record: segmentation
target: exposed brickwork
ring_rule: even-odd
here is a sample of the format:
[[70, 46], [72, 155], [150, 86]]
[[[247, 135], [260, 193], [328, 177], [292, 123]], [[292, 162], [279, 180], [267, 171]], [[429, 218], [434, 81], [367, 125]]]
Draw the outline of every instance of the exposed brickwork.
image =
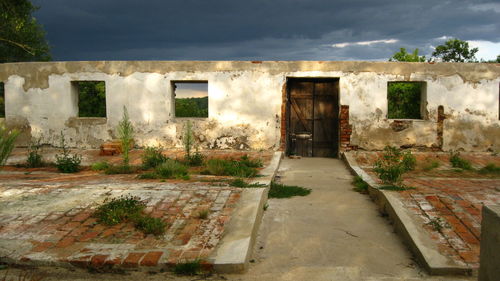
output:
[[[418, 165], [416, 170], [405, 175], [404, 184], [416, 188], [408, 191], [394, 193], [400, 198], [406, 208], [415, 214], [421, 220], [416, 223], [421, 224], [422, 228], [426, 229], [430, 237], [438, 243], [439, 252], [452, 258], [456, 261], [472, 268], [478, 268], [481, 225], [481, 213], [483, 205], [500, 204], [500, 197], [497, 189], [500, 185], [500, 176], [486, 175], [473, 171], [455, 172], [449, 164], [449, 153], [415, 153]], [[490, 162], [500, 166], [500, 157], [489, 154], [471, 154], [462, 153], [461, 157], [471, 162], [475, 168], [479, 168]], [[372, 171], [371, 167], [376, 158], [380, 157], [381, 153], [367, 152], [358, 152], [357, 159], [358, 163], [376, 180], [376, 176]], [[422, 168], [429, 159], [440, 163], [439, 168], [427, 171]], [[441, 224], [441, 229], [436, 228], [436, 223]]]
[[354, 146], [350, 144], [351, 137], [352, 131], [352, 125], [349, 124], [349, 106], [347, 105], [341, 105], [340, 108], [340, 114], [339, 118], [340, 124], [340, 150], [343, 151], [347, 151], [356, 150], [359, 148], [356, 146]]

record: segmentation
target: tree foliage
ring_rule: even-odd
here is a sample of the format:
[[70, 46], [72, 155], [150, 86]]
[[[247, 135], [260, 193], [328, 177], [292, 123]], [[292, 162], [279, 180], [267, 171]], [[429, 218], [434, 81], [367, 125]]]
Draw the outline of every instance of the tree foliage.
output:
[[421, 119], [420, 107], [421, 109], [421, 92], [422, 84], [413, 82], [392, 82], [388, 84], [388, 119]]
[[435, 51], [432, 53], [432, 57], [440, 59], [445, 62], [477, 62], [475, 55], [478, 51], [478, 48], [469, 48], [469, 43], [455, 38], [446, 41], [444, 45], [440, 45], [436, 47]]
[[106, 117], [106, 104], [105, 81], [82, 81], [76, 82], [78, 87], [79, 109], [79, 117]]
[[201, 117], [205, 118], [208, 117], [208, 97], [204, 97], [200, 98], [175, 98], [175, 117]]
[[47, 61], [51, 59], [48, 42], [45, 39], [45, 33], [42, 27], [31, 14], [39, 8], [32, 5], [29, 0], [0, 0], [0, 63], [23, 61]]
[[5, 104], [4, 83], [2, 82], [0, 82], [0, 118], [4, 118], [5, 116]]
[[389, 61], [408, 62], [425, 62], [426, 59], [425, 56], [421, 56], [417, 53], [419, 53], [419, 49], [417, 48], [412, 52], [414, 53], [408, 53], [405, 48], [400, 48], [400, 51], [395, 53], [389, 60]]

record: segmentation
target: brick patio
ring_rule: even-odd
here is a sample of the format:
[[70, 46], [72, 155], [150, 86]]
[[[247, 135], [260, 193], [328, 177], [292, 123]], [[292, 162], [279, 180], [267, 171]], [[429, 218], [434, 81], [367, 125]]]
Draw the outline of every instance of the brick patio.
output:
[[[22, 169], [10, 167], [0, 170], [0, 254], [4, 261], [25, 262], [39, 264], [62, 264], [69, 263], [79, 266], [96, 266], [111, 265], [120, 266], [124, 268], [166, 266], [173, 265], [181, 261], [200, 259], [209, 265], [207, 259], [217, 245], [224, 231], [224, 226], [230, 221], [233, 210], [241, 195], [241, 189], [228, 186], [214, 177], [193, 175], [190, 181], [170, 180], [164, 182], [157, 180], [137, 180], [135, 175], [104, 175], [98, 172], [87, 170], [74, 174], [59, 174], [53, 168], [31, 169]], [[121, 195], [138, 196], [147, 205], [145, 212], [154, 217], [160, 218], [168, 224], [165, 234], [159, 237], [144, 234], [135, 228], [132, 223], [123, 223], [113, 226], [107, 226], [98, 223], [92, 215], [98, 205], [106, 198], [115, 198]], [[200, 210], [210, 209], [208, 219], [200, 219], [197, 215]]]
[[[396, 193], [407, 208], [420, 218], [420, 223], [427, 231], [430, 237], [438, 243], [439, 251], [443, 254], [451, 257], [460, 264], [476, 269], [479, 265], [479, 253], [481, 225], [481, 211], [483, 205], [494, 204], [500, 204], [500, 176], [486, 175], [473, 171], [464, 171], [460, 172], [452, 168], [449, 162], [449, 153], [430, 153], [418, 152], [413, 154], [417, 157], [417, 169], [405, 175], [404, 184], [416, 188]], [[500, 166], [500, 157], [487, 153], [468, 153], [460, 156], [470, 162], [477, 170], [490, 162]], [[372, 172], [372, 166], [379, 153], [357, 152], [356, 156], [358, 164], [375, 179], [378, 177]], [[423, 164], [432, 160], [440, 163], [439, 167], [429, 171], [423, 170]], [[431, 221], [440, 223], [442, 227], [439, 231], [433, 227]]]

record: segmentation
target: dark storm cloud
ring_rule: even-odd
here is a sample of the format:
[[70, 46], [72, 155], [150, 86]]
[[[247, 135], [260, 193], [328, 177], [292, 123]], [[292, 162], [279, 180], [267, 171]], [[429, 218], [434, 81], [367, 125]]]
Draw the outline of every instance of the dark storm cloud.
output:
[[[45, 27], [56, 60], [115, 60], [158, 59], [167, 60], [190, 59], [204, 60], [221, 59], [260, 59], [265, 60], [280, 59], [284, 60], [315, 59], [321, 60], [386, 59], [400, 47], [419, 48], [425, 53], [432, 52], [431, 46], [442, 43], [439, 37], [450, 36], [468, 40], [500, 42], [500, 4], [491, 2], [456, 0], [441, 1], [427, 0], [416, 1], [396, 0], [367, 1], [353, 0], [332, 1], [324, 0], [225, 0], [221, 1], [193, 0], [146, 0], [142, 1], [120, 0], [89, 0], [79, 1], [57, 0], [33, 1], [42, 8], [34, 15]], [[394, 41], [339, 47], [332, 47], [333, 44], [363, 42], [390, 39]]]

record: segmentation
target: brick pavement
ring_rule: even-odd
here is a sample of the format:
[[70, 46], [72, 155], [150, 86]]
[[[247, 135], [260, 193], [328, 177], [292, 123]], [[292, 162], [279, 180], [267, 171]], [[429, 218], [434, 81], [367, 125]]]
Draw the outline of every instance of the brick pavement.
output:
[[[240, 189], [222, 185], [216, 186], [201, 182], [174, 182], [142, 181], [134, 180], [131, 175], [107, 176], [88, 171], [72, 175], [63, 175], [46, 171], [26, 175], [11, 171], [1, 171], [0, 176], [0, 256], [9, 260], [50, 264], [56, 262], [69, 263], [79, 266], [97, 266], [112, 265], [132, 268], [140, 266], [147, 267], [162, 265], [172, 265], [184, 260], [205, 259], [210, 255], [222, 236], [224, 229], [241, 194]], [[145, 212], [160, 218], [168, 224], [166, 233], [159, 237], [145, 235], [130, 223], [124, 223], [113, 226], [106, 226], [98, 223], [92, 214], [96, 207], [107, 197], [116, 197], [126, 194], [140, 197], [147, 205]], [[198, 211], [209, 209], [210, 213], [207, 219], [197, 218]]]
[[[449, 163], [449, 153], [420, 153], [415, 153], [417, 160], [417, 170], [404, 175], [404, 184], [416, 188], [396, 193], [406, 208], [412, 212], [420, 219], [420, 223], [427, 231], [430, 237], [438, 243], [439, 251], [443, 254], [451, 257], [460, 264], [476, 269], [479, 265], [480, 236], [481, 228], [481, 211], [483, 205], [494, 204], [500, 204], [500, 177], [496, 175], [484, 175], [474, 171], [458, 171], [453, 169]], [[500, 157], [487, 153], [463, 153], [461, 157], [471, 162], [477, 170], [490, 162], [500, 166]], [[366, 152], [357, 152], [356, 157], [359, 165], [375, 179], [378, 177], [373, 173], [371, 166], [380, 153]], [[440, 164], [438, 168], [426, 171], [423, 166], [432, 161], [436, 161]]]

